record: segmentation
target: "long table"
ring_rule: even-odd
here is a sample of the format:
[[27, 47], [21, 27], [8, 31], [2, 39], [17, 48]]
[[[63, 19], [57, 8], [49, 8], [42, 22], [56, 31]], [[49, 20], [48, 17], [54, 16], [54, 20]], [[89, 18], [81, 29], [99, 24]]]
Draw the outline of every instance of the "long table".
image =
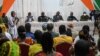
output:
[[35, 32], [35, 30], [41, 30], [42, 32], [42, 25], [45, 23], [53, 23], [54, 24], [54, 28], [53, 31], [58, 32], [59, 32], [59, 26], [61, 25], [65, 25], [67, 29], [68, 25], [69, 24], [71, 24], [69, 23], [73, 24], [75, 30], [79, 31], [80, 30], [81, 30], [84, 25], [88, 25], [89, 26], [91, 31], [93, 31], [94, 27], [94, 22], [92, 21], [78, 21], [80, 22], [72, 21], [74, 22], [70, 21], [71, 22], [67, 21], [61, 21], [57, 22], [29, 22], [31, 25], [32, 26], [31, 29], [32, 32]]

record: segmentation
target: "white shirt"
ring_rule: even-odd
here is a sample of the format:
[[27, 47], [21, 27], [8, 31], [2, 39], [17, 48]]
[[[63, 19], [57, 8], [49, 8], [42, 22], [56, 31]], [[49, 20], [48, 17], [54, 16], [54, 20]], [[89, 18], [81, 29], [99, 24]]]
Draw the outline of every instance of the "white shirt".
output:
[[76, 44], [77, 41], [80, 40], [79, 36], [77, 36], [74, 41], [73, 44]]
[[12, 36], [12, 38], [17, 38], [18, 37], [17, 28], [13, 21], [14, 21], [14, 17], [10, 17], [9, 22], [9, 31]]
[[11, 35], [7, 32], [5, 32], [5, 36], [10, 40], [12, 40], [12, 39]]

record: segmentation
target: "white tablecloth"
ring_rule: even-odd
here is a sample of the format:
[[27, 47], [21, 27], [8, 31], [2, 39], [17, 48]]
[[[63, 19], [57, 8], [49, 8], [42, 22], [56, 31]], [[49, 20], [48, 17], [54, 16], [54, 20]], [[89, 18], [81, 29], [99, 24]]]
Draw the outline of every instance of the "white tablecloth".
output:
[[45, 23], [53, 23], [54, 24], [54, 28], [53, 31], [58, 32], [59, 32], [59, 26], [61, 25], [65, 25], [67, 29], [67, 25], [70, 23], [72, 23], [74, 25], [74, 29], [78, 31], [81, 30], [84, 25], [88, 25], [89, 26], [91, 31], [93, 31], [94, 27], [94, 22], [92, 21], [82, 21], [76, 22], [72, 21], [74, 22], [65, 21], [61, 21], [59, 22], [29, 22], [31, 25], [32, 26], [31, 29], [32, 32], [35, 32], [35, 30], [41, 30], [42, 32], [42, 25]]

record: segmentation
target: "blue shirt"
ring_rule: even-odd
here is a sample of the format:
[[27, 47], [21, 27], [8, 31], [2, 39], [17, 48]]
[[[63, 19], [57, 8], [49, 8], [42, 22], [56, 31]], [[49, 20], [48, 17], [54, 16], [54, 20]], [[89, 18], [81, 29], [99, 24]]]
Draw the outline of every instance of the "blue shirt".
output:
[[32, 37], [30, 38], [35, 39], [34, 33], [30, 32], [26, 32], [26, 37]]

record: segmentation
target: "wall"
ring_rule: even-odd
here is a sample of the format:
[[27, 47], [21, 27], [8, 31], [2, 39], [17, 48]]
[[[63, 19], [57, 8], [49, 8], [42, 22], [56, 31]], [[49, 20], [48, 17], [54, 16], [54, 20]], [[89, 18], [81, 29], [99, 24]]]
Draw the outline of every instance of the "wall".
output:
[[85, 7], [81, 1], [82, 0], [15, 0], [15, 2], [11, 9], [10, 10], [7, 15], [10, 17], [10, 12], [13, 10], [17, 12], [17, 16], [22, 19], [26, 19], [24, 18], [26, 17], [28, 12], [32, 12], [32, 16], [33, 15], [35, 20], [37, 20], [37, 18], [40, 14], [42, 11], [46, 12], [46, 15], [52, 17], [53, 17], [53, 15], [57, 12], [55, 11], [60, 11], [65, 21], [66, 19], [67, 21], [67, 18], [69, 15], [71, 11], [73, 11], [75, 16], [79, 19], [80, 19], [81, 14], [82, 16], [83, 11], [87, 11], [85, 12], [89, 13], [88, 9]]

